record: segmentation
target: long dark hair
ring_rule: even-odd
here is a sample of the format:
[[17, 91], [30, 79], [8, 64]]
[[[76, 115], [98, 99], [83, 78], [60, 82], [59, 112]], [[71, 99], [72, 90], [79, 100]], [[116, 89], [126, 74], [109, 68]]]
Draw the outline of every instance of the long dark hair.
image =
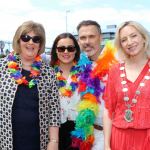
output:
[[52, 46], [51, 55], [51, 59], [50, 64], [53, 68], [56, 63], [58, 59], [56, 52], [57, 45], [59, 41], [59, 40], [63, 39], [68, 38], [72, 39], [76, 49], [75, 57], [74, 60], [77, 61], [79, 60], [80, 56], [80, 48], [76, 39], [71, 33], [63, 33], [59, 35], [58, 35], [54, 41], [54, 42]]

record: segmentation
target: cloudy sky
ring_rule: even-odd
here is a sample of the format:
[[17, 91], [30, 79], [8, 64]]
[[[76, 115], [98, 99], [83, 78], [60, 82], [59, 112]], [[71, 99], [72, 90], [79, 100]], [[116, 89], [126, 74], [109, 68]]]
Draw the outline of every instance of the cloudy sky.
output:
[[[57, 35], [61, 33], [67, 31], [76, 34], [76, 27], [80, 21], [84, 20], [89, 19], [95, 20], [101, 25], [102, 29], [106, 29], [106, 25], [117, 25], [124, 21], [131, 20], [139, 21], [142, 24], [150, 31], [150, 0], [0, 0], [0, 19], [1, 17], [0, 26], [0, 40], [6, 40], [11, 41], [18, 26], [24, 22], [24, 21], [31, 20], [42, 23], [45, 28], [46, 32], [46, 40], [47, 38], [46, 44], [49, 48], [52, 45], [53, 41]], [[66, 27], [66, 15], [67, 17], [67, 30]]]

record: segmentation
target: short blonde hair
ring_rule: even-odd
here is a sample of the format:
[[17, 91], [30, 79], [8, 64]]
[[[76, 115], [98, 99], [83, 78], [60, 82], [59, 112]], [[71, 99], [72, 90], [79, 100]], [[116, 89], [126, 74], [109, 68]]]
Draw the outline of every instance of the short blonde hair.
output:
[[45, 45], [46, 41], [45, 34], [45, 30], [42, 24], [32, 21], [27, 21], [25, 22], [21, 25], [20, 25], [16, 31], [13, 39], [13, 43], [12, 45], [13, 49], [16, 53], [20, 53], [21, 52], [20, 45], [20, 36], [23, 35], [24, 35], [32, 31], [36, 34], [36, 35], [41, 37], [40, 48], [39, 53], [38, 51], [38, 55], [42, 54], [45, 50]]
[[120, 32], [123, 28], [127, 26], [131, 26], [135, 28], [142, 36], [145, 42], [144, 48], [149, 58], [150, 58], [150, 37], [149, 33], [142, 25], [135, 21], [127, 21], [125, 22], [124, 22], [118, 27], [115, 35], [115, 39], [114, 42], [115, 46], [118, 50], [119, 56], [121, 57], [125, 56], [125, 57], [127, 56], [123, 50], [122, 52], [122, 48], [120, 40]]

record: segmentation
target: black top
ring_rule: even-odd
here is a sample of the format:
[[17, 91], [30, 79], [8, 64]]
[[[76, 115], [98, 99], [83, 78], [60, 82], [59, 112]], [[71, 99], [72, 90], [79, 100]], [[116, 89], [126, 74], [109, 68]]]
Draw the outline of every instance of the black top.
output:
[[[19, 85], [16, 93], [15, 98], [13, 105], [12, 114], [12, 121], [13, 141], [13, 150], [40, 150], [40, 136], [39, 117], [39, 102], [37, 86], [30, 88], [28, 86], [24, 85]], [[29, 76], [30, 72], [25, 70], [22, 70], [22, 75], [26, 77], [28, 81], [32, 79]]]

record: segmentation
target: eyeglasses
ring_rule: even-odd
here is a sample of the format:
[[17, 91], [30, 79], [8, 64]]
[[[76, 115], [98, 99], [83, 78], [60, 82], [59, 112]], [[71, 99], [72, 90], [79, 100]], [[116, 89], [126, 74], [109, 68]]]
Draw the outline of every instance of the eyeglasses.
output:
[[33, 42], [36, 43], [40, 43], [41, 41], [41, 37], [39, 36], [34, 36], [32, 37], [28, 35], [21, 35], [20, 39], [24, 42], [28, 42], [32, 39]]
[[70, 46], [64, 47], [66, 46], [59, 46], [61, 47], [57, 47], [58, 52], [65, 52], [66, 48], [68, 52], [74, 52], [76, 50], [75, 47], [76, 46]]

